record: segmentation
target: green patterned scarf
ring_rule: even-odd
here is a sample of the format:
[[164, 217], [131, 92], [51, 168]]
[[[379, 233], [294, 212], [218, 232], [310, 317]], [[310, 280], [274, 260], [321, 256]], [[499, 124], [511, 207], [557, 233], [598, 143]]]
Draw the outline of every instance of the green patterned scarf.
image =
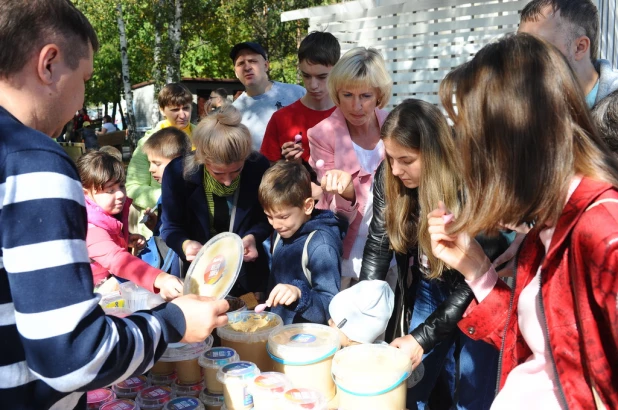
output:
[[213, 194], [222, 197], [232, 196], [239, 186], [240, 182], [240, 174], [234, 179], [229, 187], [219, 183], [207, 170], [205, 166], [204, 168], [203, 184], [205, 192], [210, 215], [210, 224], [211, 234], [214, 229], [214, 216], [215, 208]]

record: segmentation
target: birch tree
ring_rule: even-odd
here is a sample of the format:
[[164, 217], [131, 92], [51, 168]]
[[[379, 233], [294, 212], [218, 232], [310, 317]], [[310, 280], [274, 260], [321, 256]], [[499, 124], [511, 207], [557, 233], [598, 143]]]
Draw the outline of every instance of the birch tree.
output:
[[132, 143], [136, 143], [136, 135], [135, 118], [133, 108], [133, 97], [131, 87], [128, 52], [127, 39], [122, 9], [122, 3], [118, 1], [116, 6], [120, 45], [122, 78], [124, 89], [124, 94], [126, 103], [127, 113], [126, 117], [127, 123], [128, 136]]
[[183, 0], [170, 0], [174, 2], [174, 9], [172, 21], [168, 24], [168, 37], [170, 54], [170, 58], [167, 65], [167, 83], [175, 82], [179, 82], [181, 78], [180, 68], [181, 56], [182, 19], [183, 4]]
[[163, 86], [164, 81], [162, 68], [163, 64], [163, 60], [167, 60], [165, 51], [163, 48], [163, 39], [164, 23], [166, 15], [166, 0], [153, 0], [155, 25], [154, 42], [154, 56], [153, 54], [154, 64], [153, 68], [154, 92], [152, 110], [152, 125], [154, 128], [160, 119], [159, 108], [157, 99], [159, 92]]

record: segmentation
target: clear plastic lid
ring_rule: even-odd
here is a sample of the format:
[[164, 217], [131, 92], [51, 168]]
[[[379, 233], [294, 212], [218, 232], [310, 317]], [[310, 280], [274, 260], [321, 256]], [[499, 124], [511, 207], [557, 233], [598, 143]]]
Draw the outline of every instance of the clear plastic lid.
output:
[[127, 379], [124, 381], [112, 386], [112, 390], [116, 393], [117, 397], [122, 398], [135, 398], [139, 392], [149, 386], [148, 379], [144, 376], [137, 376]]
[[189, 344], [181, 343], [170, 343], [165, 351], [159, 360], [163, 362], [174, 362], [197, 359], [206, 351], [210, 349], [213, 343], [213, 336], [211, 335], [203, 342]]
[[161, 375], [149, 373], [148, 378], [149, 384], [154, 386], [155, 385], [160, 385], [171, 386], [172, 383], [176, 380], [177, 380], [177, 373], [174, 371], [173, 373], [165, 375]]
[[228, 313], [228, 324], [223, 327], [217, 328], [217, 334], [223, 339], [236, 342], [249, 343], [263, 342], [268, 340], [270, 334], [277, 329], [280, 329], [283, 325], [283, 321], [280, 316], [271, 312], [256, 313], [252, 311], [240, 311]]
[[117, 399], [119, 400], [114, 400], [105, 404], [101, 406], [99, 410], [140, 410], [140, 408], [135, 401], [128, 399]]
[[230, 381], [249, 381], [259, 375], [260, 371], [254, 363], [246, 361], [241, 361], [222, 366], [217, 373], [217, 377], [218, 381], [224, 384]]
[[102, 296], [98, 304], [103, 307], [104, 311], [107, 308], [121, 308], [125, 307], [125, 302], [123, 297], [121, 296], [120, 291], [115, 291]]
[[97, 389], [92, 391], [87, 391], [87, 409], [93, 409], [97, 410], [104, 404], [115, 399], [116, 397], [115, 393], [111, 390], [106, 388]]
[[299, 410], [303, 409], [320, 410], [327, 410], [327, 402], [324, 396], [319, 392], [315, 390], [303, 388], [294, 388], [285, 392], [284, 397], [284, 405], [286, 410]]
[[222, 406], [224, 402], [224, 395], [221, 393], [210, 393], [207, 389], [203, 389], [199, 396], [200, 400], [207, 406]]
[[195, 383], [179, 383], [177, 379], [171, 386], [172, 388], [172, 392], [178, 397], [198, 397], [200, 393], [204, 387], [203, 381]]
[[303, 324], [286, 325], [272, 332], [269, 337], [267, 347], [269, 353], [274, 360], [280, 363], [292, 365], [305, 365], [318, 362], [333, 355], [340, 348], [340, 338], [338, 330], [324, 325], [307, 323]]
[[120, 318], [124, 318], [134, 313], [133, 311], [127, 308], [123, 307], [113, 307], [111, 308], [105, 308], [103, 309], [106, 315], [108, 315]]
[[178, 397], [173, 399], [164, 405], [163, 410], [205, 410], [204, 406], [199, 399], [192, 397]]
[[255, 396], [262, 398], [273, 398], [282, 396], [286, 391], [292, 388], [292, 382], [285, 374], [277, 372], [264, 372], [254, 378], [252, 382], [248, 386], [250, 393]]
[[137, 398], [136, 403], [140, 406], [141, 410], [159, 409], [163, 407], [163, 405], [171, 400], [172, 396], [172, 392], [170, 387], [164, 386], [153, 386], [145, 389], [139, 392]]
[[221, 299], [225, 298], [235, 283], [242, 265], [244, 250], [242, 240], [238, 235], [228, 232], [223, 232], [213, 237], [202, 247], [189, 267], [184, 283], [184, 294], [194, 294]]
[[208, 368], [218, 368], [227, 365], [227, 364], [239, 361], [239, 357], [235, 350], [231, 348], [223, 347], [215, 347], [203, 353], [199, 359], [199, 363], [201, 367]]
[[410, 376], [412, 367], [411, 361], [403, 351], [392, 346], [372, 344], [364, 344], [347, 347], [338, 352], [333, 359], [332, 368], [333, 378], [338, 388], [350, 394], [356, 395], [369, 396], [381, 395], [397, 387]]

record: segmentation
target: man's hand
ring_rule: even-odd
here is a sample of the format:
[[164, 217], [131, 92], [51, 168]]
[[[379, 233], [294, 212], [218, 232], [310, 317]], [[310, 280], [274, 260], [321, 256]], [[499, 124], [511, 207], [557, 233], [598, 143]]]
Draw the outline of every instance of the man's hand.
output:
[[215, 328], [225, 326], [228, 320], [226, 313], [229, 308], [229, 303], [225, 300], [214, 300], [209, 297], [193, 295], [187, 295], [176, 298], [171, 302], [179, 307], [182, 311], [185, 318], [186, 326], [185, 334], [181, 342], [186, 343], [195, 343], [204, 341], [212, 332]]

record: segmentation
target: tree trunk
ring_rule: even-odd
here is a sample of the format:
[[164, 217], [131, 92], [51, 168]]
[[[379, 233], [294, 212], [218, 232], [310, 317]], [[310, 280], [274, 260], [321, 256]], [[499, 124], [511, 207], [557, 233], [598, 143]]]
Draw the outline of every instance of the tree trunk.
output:
[[179, 82], [181, 78], [180, 73], [181, 45], [182, 12], [183, 6], [183, 0], [174, 0], [174, 8], [173, 19], [168, 26], [168, 35], [171, 55], [167, 67], [167, 83], [175, 82]]
[[115, 125], [116, 117], [116, 102], [113, 102], [112, 109], [112, 115], [111, 113], [112, 120], [114, 123]]
[[[127, 129], [127, 119], [124, 114], [122, 108], [120, 101], [118, 104], [119, 113], [121, 117], [122, 128], [125, 130]], [[128, 107], [127, 110], [128, 112]]]
[[163, 43], [163, 38], [164, 22], [166, 14], [166, 9], [167, 5], [165, 0], [154, 0], [155, 16], [155, 33], [154, 56], [154, 65], [153, 69], [154, 89], [152, 112], [152, 125], [154, 128], [160, 119], [158, 101], [158, 95], [164, 83], [162, 68], [162, 56], [164, 56]]
[[[120, 40], [120, 45], [122, 69], [122, 76], [124, 88], [124, 93], [127, 109], [127, 119], [126, 124], [123, 116], [123, 128], [127, 130], [128, 137], [132, 143], [136, 143], [137, 135], [136, 133], [135, 118], [133, 110], [133, 99], [131, 87], [127, 46], [127, 41], [124, 21], [122, 11], [122, 4], [119, 0], [116, 7], [117, 11], [117, 18]], [[120, 108], [121, 116], [122, 114], [122, 108]]]
[[104, 104], [105, 109], [104, 107], [104, 116], [107, 116], [108, 114], [108, 104], [106, 101]]

